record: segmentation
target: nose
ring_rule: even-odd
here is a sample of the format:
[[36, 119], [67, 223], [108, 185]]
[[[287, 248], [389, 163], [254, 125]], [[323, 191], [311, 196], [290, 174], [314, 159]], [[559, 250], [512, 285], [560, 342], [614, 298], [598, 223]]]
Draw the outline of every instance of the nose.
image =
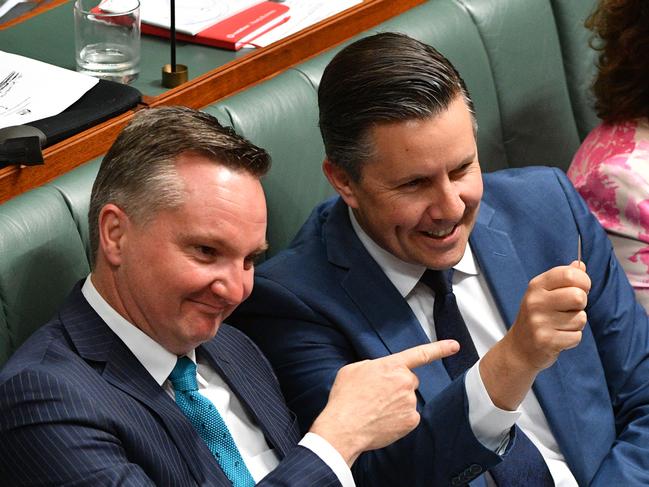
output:
[[232, 262], [221, 270], [218, 277], [212, 282], [211, 289], [214, 294], [231, 306], [235, 306], [239, 304], [249, 296], [252, 289], [253, 279], [253, 272], [252, 268], [246, 269], [243, 262], [240, 263]]
[[430, 203], [427, 209], [427, 214], [433, 221], [459, 221], [464, 213], [465, 208], [465, 204], [461, 197], [459, 190], [451, 180], [447, 179], [431, 188], [429, 199]]

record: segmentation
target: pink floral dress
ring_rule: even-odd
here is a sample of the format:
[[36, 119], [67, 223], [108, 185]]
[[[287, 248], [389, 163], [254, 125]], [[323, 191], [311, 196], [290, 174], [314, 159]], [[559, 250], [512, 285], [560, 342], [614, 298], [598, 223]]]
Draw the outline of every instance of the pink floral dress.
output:
[[569, 177], [603, 227], [608, 231], [615, 253], [635, 290], [638, 301], [649, 311], [649, 122], [646, 118], [614, 125], [601, 124], [588, 135], [575, 155], [568, 172]]

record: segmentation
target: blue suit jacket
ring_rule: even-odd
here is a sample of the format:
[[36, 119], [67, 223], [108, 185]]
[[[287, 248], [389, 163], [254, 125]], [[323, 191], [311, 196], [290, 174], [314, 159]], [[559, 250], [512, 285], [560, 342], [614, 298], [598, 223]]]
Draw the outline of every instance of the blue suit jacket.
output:
[[[227, 486], [231, 485], [204, 443], [175, 403], [88, 304], [77, 285], [56, 318], [36, 332], [11, 358], [0, 374], [0, 484], [9, 486], [30, 485], [88, 485]], [[340, 485], [332, 471], [310, 450], [297, 446], [298, 434], [295, 418], [286, 407], [272, 370], [257, 348], [246, 336], [226, 325], [222, 325], [215, 339], [197, 349], [197, 354], [207, 361], [225, 380], [263, 431], [267, 440], [282, 460], [279, 466], [259, 483], [266, 486]]]
[[[645, 311], [635, 303], [634, 294], [616, 260], [607, 237], [562, 172], [545, 168], [503, 171], [484, 175], [485, 193], [470, 243], [507, 327], [513, 323], [530, 279], [554, 266], [565, 265], [576, 259], [578, 232], [582, 237], [584, 257], [592, 283], [587, 310], [589, 320], [578, 348], [564, 351], [555, 364], [538, 375], [533, 388], [570, 468], [580, 485], [649, 485], [649, 325]], [[296, 412], [305, 430], [324, 405], [337, 370], [351, 361], [381, 357], [428, 341], [409, 307], [353, 233], [344, 202], [335, 198], [317, 207], [289, 249], [259, 267], [253, 295], [230, 320], [254, 339], [274, 365], [290, 408]], [[390, 447], [362, 455], [353, 470], [359, 484], [370, 486], [448, 485], [453, 481], [466, 482], [498, 461], [476, 441], [468, 424], [463, 377], [451, 382], [441, 362], [418, 368], [421, 422], [414, 432]]]

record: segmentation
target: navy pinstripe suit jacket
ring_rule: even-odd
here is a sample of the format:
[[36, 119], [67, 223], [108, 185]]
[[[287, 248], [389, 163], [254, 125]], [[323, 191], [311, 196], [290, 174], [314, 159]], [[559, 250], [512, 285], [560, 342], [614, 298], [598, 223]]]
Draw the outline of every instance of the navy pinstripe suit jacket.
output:
[[[173, 401], [87, 303], [77, 285], [56, 317], [32, 336], [9, 360], [0, 374], [0, 485], [89, 485], [226, 486], [230, 484], [205, 444]], [[297, 446], [298, 434], [294, 415], [287, 409], [272, 370], [255, 345], [235, 329], [223, 324], [215, 339], [196, 350], [226, 381], [254, 418], [281, 459], [280, 465], [258, 484], [266, 486], [327, 486], [340, 485], [332, 471], [310, 450]]]

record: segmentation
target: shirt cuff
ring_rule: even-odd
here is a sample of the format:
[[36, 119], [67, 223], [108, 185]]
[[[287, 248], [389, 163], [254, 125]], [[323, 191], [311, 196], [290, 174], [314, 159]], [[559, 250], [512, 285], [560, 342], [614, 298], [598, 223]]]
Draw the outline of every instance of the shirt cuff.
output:
[[314, 433], [308, 432], [298, 444], [303, 447], [307, 448], [319, 457], [334, 473], [342, 485], [342, 487], [355, 487], [355, 483], [350, 469], [345, 461], [337, 450], [326, 440], [320, 436]]
[[521, 415], [520, 410], [512, 411], [503, 410], [494, 405], [486, 389], [479, 372], [480, 360], [466, 372], [465, 381], [465, 386], [468, 402], [470, 426], [475, 436], [484, 447], [493, 451], [500, 456], [506, 451], [509, 441], [511, 429]]

